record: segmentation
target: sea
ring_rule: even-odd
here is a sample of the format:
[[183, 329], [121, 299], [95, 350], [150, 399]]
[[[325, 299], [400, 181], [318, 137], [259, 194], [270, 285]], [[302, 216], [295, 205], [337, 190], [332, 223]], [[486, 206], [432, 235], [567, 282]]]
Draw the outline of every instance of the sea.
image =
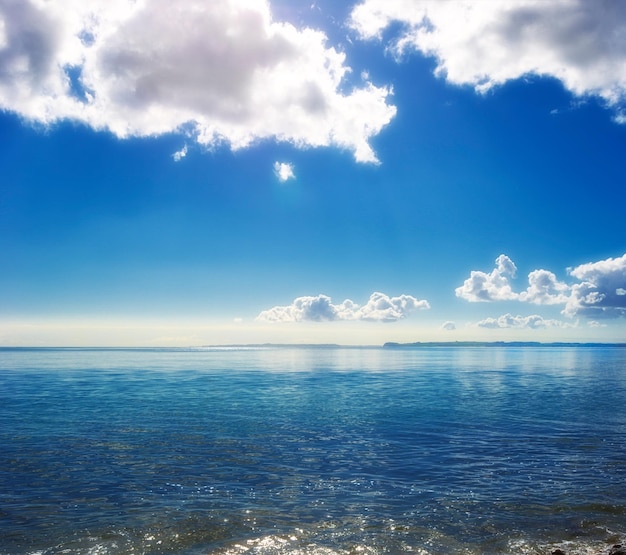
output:
[[443, 346], [432, 345], [411, 347], [247, 346], [164, 349], [0, 348], [0, 555], [103, 554], [251, 555], [548, 554], [560, 550], [568, 555], [604, 553], [626, 539], [626, 346]]

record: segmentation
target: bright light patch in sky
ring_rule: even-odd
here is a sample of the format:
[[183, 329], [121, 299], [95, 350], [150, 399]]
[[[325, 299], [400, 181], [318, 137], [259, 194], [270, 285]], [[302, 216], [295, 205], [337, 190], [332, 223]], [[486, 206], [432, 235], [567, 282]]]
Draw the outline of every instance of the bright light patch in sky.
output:
[[157, 0], [0, 0], [0, 136], [5, 138], [0, 155], [0, 306], [0, 344], [136, 345], [264, 342], [378, 344], [388, 341], [459, 340], [626, 341], [626, 235], [624, 231], [626, 119], [626, 3], [577, 0], [442, 1], [374, 0], [351, 1], [191, 0], [180, 3]]

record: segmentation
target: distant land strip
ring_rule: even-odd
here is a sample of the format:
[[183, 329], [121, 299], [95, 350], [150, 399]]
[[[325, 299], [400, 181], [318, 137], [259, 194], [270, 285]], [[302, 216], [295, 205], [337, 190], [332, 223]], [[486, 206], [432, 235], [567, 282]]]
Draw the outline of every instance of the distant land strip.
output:
[[383, 348], [409, 348], [432, 347], [615, 347], [626, 348], [626, 343], [577, 342], [536, 342], [514, 341], [509, 342], [503, 341], [488, 342], [472, 341], [457, 341], [453, 342], [419, 342], [407, 343], [387, 342], [383, 344]]

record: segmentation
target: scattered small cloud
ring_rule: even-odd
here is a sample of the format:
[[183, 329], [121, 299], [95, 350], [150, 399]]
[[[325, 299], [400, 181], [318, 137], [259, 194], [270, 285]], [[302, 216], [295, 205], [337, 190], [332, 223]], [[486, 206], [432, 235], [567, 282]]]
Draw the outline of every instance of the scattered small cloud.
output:
[[450, 321], [446, 321], [441, 327], [442, 330], [451, 331], [456, 330], [456, 325], [454, 322]]
[[290, 179], [295, 179], [294, 169], [293, 165], [289, 163], [275, 161], [274, 166], [274, 172], [277, 177], [281, 182], [285, 182]]
[[361, 306], [348, 299], [339, 304], [333, 304], [331, 298], [325, 295], [297, 297], [290, 305], [273, 307], [260, 313], [256, 320], [271, 322], [291, 322], [312, 321], [317, 322], [347, 320], [353, 321], [360, 320], [368, 321], [391, 322], [406, 318], [412, 312], [418, 310], [429, 309], [431, 305], [425, 300], [419, 300], [409, 295], [403, 295], [392, 297], [376, 291], [370, 297], [367, 303]]
[[510, 80], [536, 75], [556, 78], [577, 97], [583, 98], [592, 95], [600, 98], [614, 110], [614, 119], [619, 123], [625, 123], [626, 77], [623, 68], [626, 61], [626, 42], [614, 39], [626, 33], [626, 4], [622, 2], [603, 2], [600, 8], [596, 3], [585, 0], [568, 0], [553, 2], [542, 0], [508, 0], [504, 2], [477, 2], [473, 0], [407, 2], [403, 0], [363, 0], [351, 11], [350, 24], [363, 39], [382, 39], [383, 32], [394, 23], [400, 23], [399, 32], [387, 47], [399, 57], [413, 50], [436, 59], [435, 73], [453, 84], [473, 86], [477, 92], [483, 93]]
[[172, 156], [175, 162], [178, 162], [187, 156], [188, 149], [187, 145], [184, 145], [182, 149], [174, 153]]
[[550, 115], [559, 115], [565, 113], [574, 111], [588, 104], [589, 102], [588, 98], [577, 98], [570, 101], [568, 106], [564, 108], [555, 108], [550, 111]]

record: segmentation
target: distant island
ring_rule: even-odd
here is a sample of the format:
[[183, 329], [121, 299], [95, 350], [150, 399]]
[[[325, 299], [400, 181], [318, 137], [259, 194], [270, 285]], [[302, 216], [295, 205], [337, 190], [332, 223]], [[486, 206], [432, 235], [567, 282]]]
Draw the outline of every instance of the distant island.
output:
[[456, 341], [454, 342], [422, 342], [404, 343], [390, 342], [384, 343], [383, 348], [391, 348], [389, 349], [404, 348], [437, 347], [626, 347], [626, 343], [574, 342], [551, 342], [547, 343], [530, 341], [513, 341], [509, 342], [503, 341], [486, 342], [474, 341]]

